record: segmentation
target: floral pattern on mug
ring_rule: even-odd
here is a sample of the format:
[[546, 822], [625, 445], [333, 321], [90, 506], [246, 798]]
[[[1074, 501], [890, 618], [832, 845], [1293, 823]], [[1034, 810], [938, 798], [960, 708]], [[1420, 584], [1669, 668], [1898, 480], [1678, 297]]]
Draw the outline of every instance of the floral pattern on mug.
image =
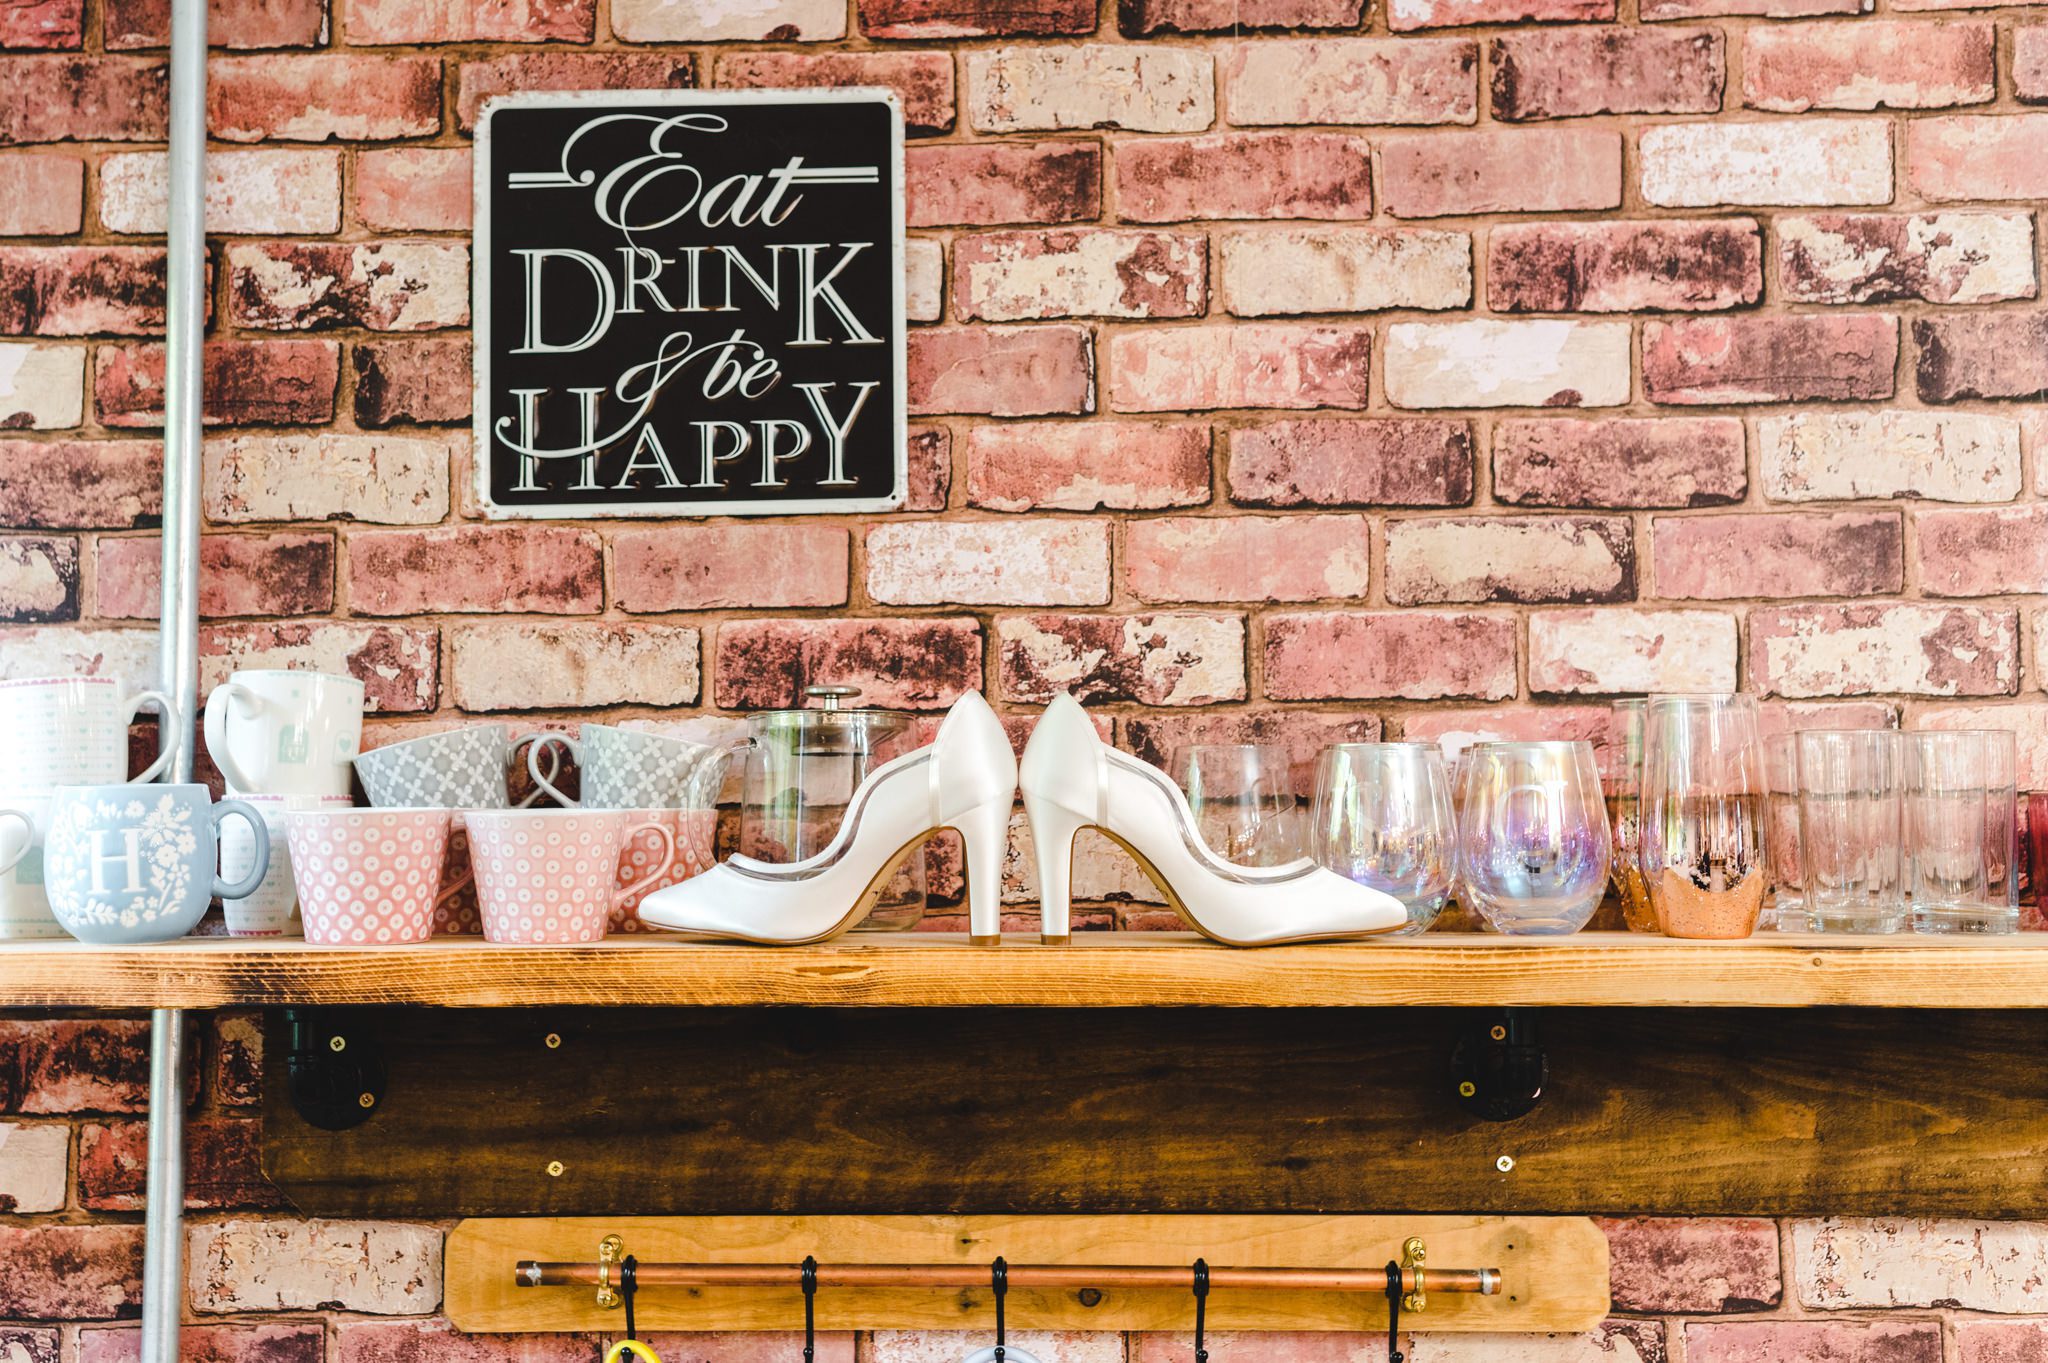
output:
[[472, 811], [467, 817], [486, 940], [494, 942], [567, 944], [602, 941], [615, 908], [627, 895], [615, 880], [627, 837], [647, 833], [661, 850], [643, 878], [650, 880], [666, 872], [673, 849], [673, 831], [664, 824], [612, 810], [551, 810], [547, 811]]
[[358, 946], [420, 943], [430, 939], [449, 835], [450, 815], [446, 810], [355, 810], [339, 811], [292, 811], [288, 816], [289, 843], [305, 939], [312, 944]]
[[[65, 918], [84, 924], [135, 929], [185, 909], [192, 887], [192, 862], [199, 845], [194, 807], [168, 794], [117, 799], [78, 800], [60, 805], [50, 836], [47, 873], [51, 881], [73, 888], [65, 907]], [[107, 894], [93, 879], [89, 847], [94, 829], [125, 822], [135, 825], [144, 887], [128, 893]]]

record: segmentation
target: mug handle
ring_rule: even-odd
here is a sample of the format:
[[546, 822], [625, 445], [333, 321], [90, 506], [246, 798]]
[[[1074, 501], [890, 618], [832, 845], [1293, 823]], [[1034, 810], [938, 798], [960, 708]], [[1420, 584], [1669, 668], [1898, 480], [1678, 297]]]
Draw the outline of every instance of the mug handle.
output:
[[0, 808], [0, 820], [11, 818], [18, 820], [26, 827], [28, 836], [18, 853], [0, 865], [0, 875], [4, 875], [13, 870], [34, 848], [37, 830], [33, 818], [27, 813], [21, 810], [12, 808]]
[[260, 886], [268, 872], [270, 861], [270, 841], [267, 827], [259, 814], [250, 806], [240, 800], [226, 799], [213, 806], [211, 817], [214, 825], [217, 845], [220, 823], [229, 815], [238, 815], [249, 825], [254, 841], [254, 865], [245, 880], [234, 885], [226, 885], [218, 875], [214, 879], [213, 894], [221, 898], [245, 898]]
[[[136, 694], [131, 700], [128, 715], [128, 723], [133, 724], [148, 701], [155, 701], [160, 711], [159, 726], [175, 732], [182, 730], [183, 720], [178, 707], [165, 693], [154, 690], [146, 690]], [[155, 760], [142, 773], [128, 779], [131, 784], [152, 782], [165, 769], [177, 752], [178, 744], [163, 747]]]
[[210, 757], [231, 786], [245, 793], [253, 792], [253, 785], [234, 764], [228, 749], [227, 727], [230, 704], [236, 704], [247, 713], [260, 712], [261, 700], [251, 689], [229, 680], [217, 686], [209, 696], [204, 709], [203, 731]]
[[649, 819], [629, 826], [625, 831], [624, 841], [629, 841], [641, 830], [653, 830], [660, 836], [664, 845], [664, 854], [658, 866], [640, 877], [615, 890], [611, 899], [614, 907], [668, 871], [674, 862], [676, 853], [674, 832], [658, 819]]
[[[532, 742], [536, 747], [529, 754], [529, 770], [536, 782], [536, 788], [513, 807], [528, 808], [545, 793], [553, 793], [560, 802], [563, 798], [550, 782], [558, 774], [561, 763], [560, 755], [549, 745], [557, 737], [568, 743], [567, 735], [560, 735], [543, 729], [517, 737], [511, 743], [511, 751], [515, 756], [521, 746]], [[543, 746], [549, 747], [549, 763], [545, 779], [533, 765], [533, 760]]]
[[549, 779], [559, 771], [559, 756], [546, 777], [540, 772], [538, 759], [541, 752], [552, 744], [558, 743], [568, 750], [569, 754], [581, 763], [581, 749], [578, 741], [562, 733], [549, 731], [531, 735], [533, 746], [528, 750], [527, 764], [529, 773], [539, 789], [534, 798], [538, 798], [539, 791], [543, 791], [554, 798], [561, 807], [576, 808], [580, 805], [562, 793]]

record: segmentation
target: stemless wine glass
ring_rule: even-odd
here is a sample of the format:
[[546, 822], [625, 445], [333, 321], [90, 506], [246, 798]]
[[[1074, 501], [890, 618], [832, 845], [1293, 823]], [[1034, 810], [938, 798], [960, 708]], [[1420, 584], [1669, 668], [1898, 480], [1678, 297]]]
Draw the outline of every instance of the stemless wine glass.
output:
[[1906, 922], [1903, 856], [1903, 735], [1889, 730], [1805, 731], [1798, 736], [1801, 795], [1801, 843], [1805, 874], [1804, 908], [1814, 932], [1896, 933]]
[[1904, 736], [1906, 763], [1904, 779], [1905, 865], [1914, 930], [1924, 933], [2009, 933], [2018, 931], [2016, 828], [2016, 737], [2006, 730], [1921, 731]]
[[1661, 929], [1672, 937], [1706, 939], [1747, 938], [1757, 925], [1768, 877], [1763, 821], [1765, 785], [1757, 703], [1748, 695], [1715, 694], [1651, 696], [1645, 719], [1642, 867]]
[[1310, 825], [1310, 854], [1321, 866], [1398, 898], [1408, 911], [1410, 924], [1395, 935], [1411, 935], [1428, 930], [1441, 912], [1452, 888], [1456, 865], [1456, 829], [1448, 775], [1440, 748], [1430, 743], [1356, 743], [1330, 746], [1319, 755]]
[[1641, 787], [1644, 725], [1647, 707], [1646, 698], [1623, 698], [1611, 702], [1608, 727], [1610, 763], [1607, 804], [1613, 834], [1612, 883], [1622, 902], [1625, 925], [1633, 932], [1657, 932], [1659, 928], [1641, 870]]
[[1770, 888], [1759, 928], [1802, 933], [1809, 926], [1802, 900], [1803, 862], [1800, 850], [1799, 786], [1797, 733], [1785, 732], [1764, 739], [1764, 760], [1766, 785], [1765, 838]]
[[1496, 931], [1518, 935], [1562, 935], [1577, 931], [1593, 916], [1605, 893], [1611, 860], [1610, 837], [1592, 745], [1585, 742], [1482, 742], [1467, 751], [1461, 780], [1464, 799], [1459, 821], [1459, 898]]
[[1216, 855], [1236, 865], [1272, 868], [1304, 857], [1303, 831], [1286, 749], [1272, 744], [1196, 744], [1176, 748], [1172, 760], [1174, 774], [1186, 795], [1200, 836]]

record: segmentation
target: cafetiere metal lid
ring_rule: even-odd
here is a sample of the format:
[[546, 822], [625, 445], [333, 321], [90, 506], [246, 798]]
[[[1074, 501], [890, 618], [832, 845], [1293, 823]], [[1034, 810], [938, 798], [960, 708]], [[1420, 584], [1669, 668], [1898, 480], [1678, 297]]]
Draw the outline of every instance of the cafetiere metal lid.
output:
[[805, 698], [817, 701], [817, 707], [763, 711], [749, 717], [750, 731], [755, 740], [785, 748], [797, 756], [864, 756], [909, 727], [912, 717], [904, 712], [875, 708], [854, 707], [846, 704], [861, 695], [861, 688], [848, 685], [814, 685], [805, 688]]

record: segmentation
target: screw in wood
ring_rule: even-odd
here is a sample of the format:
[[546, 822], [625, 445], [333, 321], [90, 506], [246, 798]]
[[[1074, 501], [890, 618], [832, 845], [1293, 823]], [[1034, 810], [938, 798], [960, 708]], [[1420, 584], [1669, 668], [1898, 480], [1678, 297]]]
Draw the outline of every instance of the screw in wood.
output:
[[1511, 1172], [1515, 1166], [1515, 1161], [1512, 1156], [1503, 1154], [1496, 1159], [1495, 1164], [1496, 1169], [1502, 1173]]
[[359, 1093], [358, 1102], [360, 1107], [367, 1109], [374, 1107], [376, 1100], [375, 1094], [370, 1092]]
[[559, 1033], [555, 1033], [551, 1032], [545, 1036], [545, 1044], [548, 1049], [558, 1049], [562, 1044], [562, 1039]]
[[1490, 1030], [1489, 1034], [1492, 1040], [1498, 1042], [1506, 1040], [1507, 1032], [1505, 1026], [1496, 1024]]
[[1469, 1080], [1459, 1082], [1458, 1091], [1461, 1097], [1471, 1098], [1476, 1094], [1476, 1085]]
[[330, 1050], [337, 1053], [344, 1051], [346, 1048], [346, 1041], [343, 1036], [337, 1035], [330, 1038], [329, 1043]]
[[546, 1171], [550, 1177], [559, 1177], [565, 1172], [565, 1165], [559, 1160], [549, 1161]]

